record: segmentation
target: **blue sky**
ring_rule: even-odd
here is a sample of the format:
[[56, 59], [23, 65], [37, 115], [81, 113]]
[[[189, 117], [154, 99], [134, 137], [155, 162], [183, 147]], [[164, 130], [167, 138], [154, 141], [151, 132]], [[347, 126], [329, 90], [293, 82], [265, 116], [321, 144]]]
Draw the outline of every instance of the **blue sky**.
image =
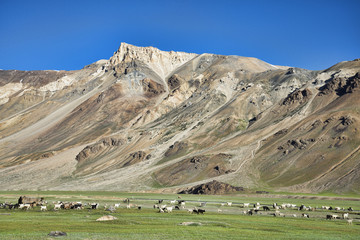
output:
[[36, 70], [55, 69], [74, 70], [101, 59], [109, 59], [123, 41], [138, 46], [153, 46], [160, 49], [200, 53], [210, 53], [255, 57], [272, 64], [299, 67], [314, 70], [325, 69], [339, 62], [360, 58], [360, 0], [316, 1], [299, 0], [277, 1], [251, 0], [237, 1], [201, 1], [138, 1], [134, 0], [122, 1], [48, 1], [32, 1], [0, 0], [0, 69]]

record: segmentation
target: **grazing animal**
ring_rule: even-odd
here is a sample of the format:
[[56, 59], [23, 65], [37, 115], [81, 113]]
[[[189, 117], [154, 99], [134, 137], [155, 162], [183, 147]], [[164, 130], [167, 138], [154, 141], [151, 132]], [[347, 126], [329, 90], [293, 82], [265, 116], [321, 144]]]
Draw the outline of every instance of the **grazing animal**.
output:
[[119, 208], [120, 207], [120, 203], [118, 203], [114, 205], [115, 208]]
[[193, 213], [193, 209], [188, 209], [188, 211], [187, 209], [188, 213]]
[[309, 215], [304, 213], [301, 215], [305, 218], [309, 218]]
[[46, 211], [47, 210], [47, 206], [41, 206], [40, 209], [42, 211]]
[[227, 206], [232, 206], [232, 202], [227, 202]]
[[98, 203], [95, 203], [91, 204], [91, 209], [98, 209], [99, 205]]
[[128, 209], [132, 208], [131, 207], [131, 205], [129, 204], [125, 207]]
[[18, 204], [33, 204], [33, 206], [40, 205], [44, 202], [44, 198], [35, 198], [23, 196], [20, 196], [18, 200]]
[[176, 200], [172, 200], [174, 201], [170, 201], [170, 204], [175, 204], [176, 202]]
[[54, 206], [54, 210], [58, 210], [62, 208], [62, 203], [58, 204], [55, 204]]
[[349, 206], [348, 211], [353, 211], [353, 209], [354, 208], [350, 207]]
[[[72, 205], [71, 204], [70, 209], [75, 209], [79, 210], [82, 209], [82, 204], [80, 203], [76, 203]], [[105, 209], [107, 208], [106, 206]]]
[[160, 207], [156, 204], [154, 205], [153, 206], [154, 210], [155, 209]]
[[162, 199], [157, 201], [159, 202], [158, 203], [160, 204], [164, 201]]
[[353, 220], [352, 219], [348, 219], [347, 221], [348, 225], [352, 225]]
[[205, 210], [203, 209], [198, 209], [198, 214], [204, 214]]
[[138, 206], [138, 210], [141, 210], [143, 208], [140, 206]]
[[250, 210], [246, 213], [249, 215], [253, 215], [253, 211], [251, 210]]
[[173, 207], [166, 207], [166, 211], [169, 213], [171, 213], [173, 209]]
[[176, 211], [177, 210], [180, 210], [179, 206], [175, 206]]
[[263, 210], [266, 211], [270, 211], [270, 208], [267, 206], [263, 206]]
[[349, 218], [349, 213], [343, 213], [343, 219], [345, 219]]
[[200, 205], [200, 207], [205, 207], [206, 206], [206, 202], [201, 202]]

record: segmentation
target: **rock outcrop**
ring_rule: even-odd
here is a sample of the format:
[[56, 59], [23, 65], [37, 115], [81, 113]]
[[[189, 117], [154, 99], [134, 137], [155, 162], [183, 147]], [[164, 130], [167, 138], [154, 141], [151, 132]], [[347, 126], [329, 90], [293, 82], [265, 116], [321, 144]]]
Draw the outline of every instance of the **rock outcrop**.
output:
[[132, 62], [139, 61], [144, 63], [157, 73], [164, 80], [166, 76], [178, 67], [187, 62], [193, 58], [197, 56], [197, 54], [169, 51], [171, 52], [160, 51], [159, 49], [152, 47], [138, 47], [125, 43], [121, 43], [119, 48], [110, 59], [110, 64], [115, 66], [121, 63]]
[[243, 187], [235, 187], [229, 184], [213, 180], [213, 181], [203, 184], [198, 185], [185, 190], [180, 191], [179, 194], [205, 194], [214, 195], [218, 194], [218, 195], [245, 191]]

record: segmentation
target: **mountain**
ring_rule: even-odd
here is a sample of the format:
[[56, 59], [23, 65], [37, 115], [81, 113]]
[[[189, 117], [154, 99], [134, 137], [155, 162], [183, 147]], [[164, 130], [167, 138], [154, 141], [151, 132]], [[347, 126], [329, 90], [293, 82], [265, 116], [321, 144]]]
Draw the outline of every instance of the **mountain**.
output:
[[360, 192], [360, 60], [339, 63], [328, 69], [319, 71], [272, 65], [255, 58], [176, 52], [167, 52], [151, 47], [138, 47], [123, 43], [109, 60], [101, 60], [75, 71], [32, 71], [0, 70], [0, 176], [0, 190], [108, 190], [131, 191], [160, 191], [175, 192], [215, 180], [239, 187], [280, 191], [307, 192]]

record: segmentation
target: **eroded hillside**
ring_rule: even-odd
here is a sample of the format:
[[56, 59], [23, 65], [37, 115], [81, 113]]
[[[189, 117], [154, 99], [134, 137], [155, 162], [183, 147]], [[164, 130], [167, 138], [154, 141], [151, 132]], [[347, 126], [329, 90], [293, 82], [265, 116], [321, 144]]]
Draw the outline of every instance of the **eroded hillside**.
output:
[[241, 187], [310, 192], [328, 191], [341, 192], [359, 191], [360, 175], [360, 106], [360, 61], [343, 62], [323, 71], [311, 71], [303, 69], [275, 66], [254, 58], [208, 54], [199, 55], [180, 52], [164, 52], [152, 47], [137, 47], [123, 43], [109, 60], [102, 60], [73, 72], [59, 71], [0, 71], [0, 173], [1, 189], [111, 190], [134, 191], [176, 191], [214, 180]]

